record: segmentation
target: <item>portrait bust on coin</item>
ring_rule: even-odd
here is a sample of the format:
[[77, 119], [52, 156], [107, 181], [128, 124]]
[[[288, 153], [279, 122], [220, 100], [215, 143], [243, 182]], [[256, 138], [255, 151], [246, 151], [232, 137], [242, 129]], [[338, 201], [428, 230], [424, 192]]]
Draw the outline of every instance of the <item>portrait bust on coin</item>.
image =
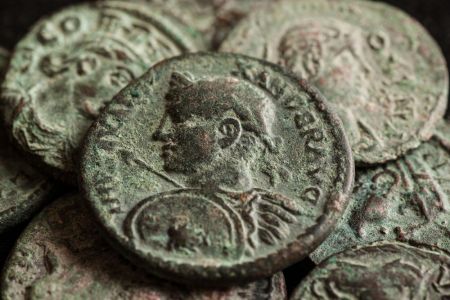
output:
[[[141, 239], [140, 243], [148, 243], [154, 246], [203, 255], [208, 254], [208, 247], [222, 247], [222, 255], [229, 256], [227, 243], [240, 249], [233, 254], [238, 258], [242, 255], [251, 254], [259, 241], [271, 245], [289, 234], [288, 224], [294, 223], [299, 210], [294, 201], [282, 195], [254, 187], [252, 180], [254, 172], [261, 168], [270, 177], [270, 181], [274, 184], [280, 179], [288, 179], [290, 172], [282, 166], [275, 163], [271, 156], [282, 150], [282, 138], [273, 135], [271, 128], [276, 108], [269, 95], [232, 78], [192, 81], [183, 74], [173, 73], [169, 91], [166, 96], [166, 112], [153, 136], [155, 140], [163, 143], [161, 156], [164, 162], [164, 169], [169, 173], [182, 173], [188, 176], [187, 188], [176, 182], [181, 188], [152, 196], [139, 203], [129, 215], [130, 233], [131, 237]], [[217, 215], [214, 221], [221, 225], [216, 228], [214, 224], [202, 223], [201, 209], [211, 210]], [[152, 215], [159, 205], [166, 205], [170, 202], [173, 208], [167, 218]], [[199, 214], [189, 215], [186, 211], [195, 207]], [[166, 231], [169, 233], [167, 241], [162, 241], [160, 236]], [[257, 161], [263, 158], [264, 164]]]
[[306, 83], [288, 75], [274, 65], [247, 57], [220, 53], [201, 53], [177, 57], [161, 62], [118, 94], [91, 128], [83, 149], [80, 184], [95, 213], [124, 254], [138, 261], [155, 275], [185, 282], [194, 276], [200, 284], [221, 285], [263, 278], [304, 257], [323, 240], [344, 208], [353, 177], [353, 166], [349, 146], [340, 121], [327, 107], [320, 94]]

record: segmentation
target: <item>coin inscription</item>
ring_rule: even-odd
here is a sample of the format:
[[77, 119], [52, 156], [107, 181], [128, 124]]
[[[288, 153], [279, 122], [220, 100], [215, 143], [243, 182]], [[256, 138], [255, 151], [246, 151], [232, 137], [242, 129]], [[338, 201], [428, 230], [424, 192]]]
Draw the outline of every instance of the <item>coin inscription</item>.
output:
[[222, 51], [248, 54], [281, 64], [316, 85], [332, 104], [342, 119], [351, 143], [354, 156], [357, 164], [375, 164], [394, 159], [411, 149], [418, 147], [421, 141], [429, 139], [436, 121], [444, 115], [448, 90], [448, 74], [443, 56], [435, 42], [419, 24], [400, 11], [384, 4], [366, 1], [320, 1], [286, 1], [254, 13], [237, 27], [221, 47]]
[[123, 253], [138, 261], [156, 275], [184, 281], [188, 275], [213, 284], [264, 277], [303, 257], [328, 234], [344, 208], [353, 177], [352, 158], [339, 119], [328, 110], [320, 95], [303, 83], [286, 75], [276, 66], [242, 56], [211, 53], [185, 56], [164, 61], [121, 92], [91, 129], [83, 152], [80, 183], [95, 213]]
[[99, 112], [115, 93], [125, 86], [129, 81], [138, 77], [155, 62], [188, 51], [194, 51], [203, 46], [183, 26], [142, 4], [110, 1], [70, 7], [40, 21], [19, 44], [11, 60], [11, 65], [3, 85], [3, 103], [5, 118], [14, 139], [20, 147], [63, 179], [73, 180], [79, 145], [92, 121], [98, 116]]
[[248, 284], [220, 289], [195, 289], [182, 287], [150, 277], [129, 263], [112, 250], [103, 239], [95, 223], [91, 218], [79, 195], [73, 194], [60, 198], [47, 208], [29, 225], [18, 241], [6, 266], [2, 284], [2, 298], [7, 299], [64, 299], [68, 298], [81, 299], [196, 299], [262, 299], [271, 300], [286, 299], [285, 283], [282, 273], [277, 273], [273, 277]]

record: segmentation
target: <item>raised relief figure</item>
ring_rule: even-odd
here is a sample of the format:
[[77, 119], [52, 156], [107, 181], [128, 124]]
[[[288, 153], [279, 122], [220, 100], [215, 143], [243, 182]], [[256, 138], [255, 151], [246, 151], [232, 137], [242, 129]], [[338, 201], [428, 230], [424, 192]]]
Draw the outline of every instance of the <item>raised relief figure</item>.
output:
[[[294, 201], [268, 189], [291, 174], [277, 160], [277, 152], [282, 150], [282, 140], [273, 134], [272, 129], [275, 118], [275, 106], [269, 95], [250, 84], [234, 78], [222, 78], [194, 81], [181, 74], [173, 73], [166, 97], [166, 113], [153, 136], [155, 140], [162, 143], [162, 156], [167, 174], [186, 176], [186, 186], [176, 184], [179, 188], [152, 196], [140, 202], [129, 214], [125, 223], [125, 231], [136, 245], [184, 255], [199, 255], [206, 260], [219, 256], [236, 259], [248, 255], [260, 244], [272, 245], [289, 236], [289, 225], [296, 222], [299, 211]], [[268, 183], [266, 189], [254, 187], [264, 180]]]
[[[412, 103], [407, 95], [395, 96], [395, 82], [411, 76], [414, 72], [396, 57], [391, 56], [389, 49], [389, 37], [381, 32], [371, 33], [364, 32], [350, 24], [337, 20], [325, 19], [318, 21], [307, 21], [289, 28], [283, 36], [278, 47], [279, 63], [316, 85], [327, 98], [331, 99], [332, 103], [342, 119], [351, 143], [361, 149], [369, 150], [383, 145], [383, 137], [379, 137], [376, 132], [376, 124], [371, 124], [366, 114], [360, 115], [359, 110], [366, 112], [369, 110], [376, 114], [381, 113], [389, 115], [391, 111], [384, 111], [386, 105], [393, 106], [392, 102], [400, 101], [395, 97], [399, 97], [403, 100], [402, 107], [406, 110], [412, 109]], [[394, 69], [396, 74], [390, 74], [391, 81], [384, 80], [384, 76], [386, 60], [389, 61], [389, 68]], [[394, 109], [392, 117], [401, 117], [401, 113]], [[388, 85], [392, 95], [385, 94]]]

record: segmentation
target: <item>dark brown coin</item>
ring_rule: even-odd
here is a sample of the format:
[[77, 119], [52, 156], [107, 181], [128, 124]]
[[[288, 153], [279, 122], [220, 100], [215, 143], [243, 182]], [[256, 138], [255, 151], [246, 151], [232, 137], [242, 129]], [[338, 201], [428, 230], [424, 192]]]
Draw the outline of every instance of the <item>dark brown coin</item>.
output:
[[55, 175], [69, 181], [75, 181], [74, 169], [77, 162], [77, 149], [88, 128], [106, 102], [131, 80], [137, 78], [153, 64], [163, 59], [188, 51], [195, 51], [203, 47], [199, 34], [172, 19], [142, 3], [130, 3], [123, 1], [107, 1], [69, 7], [41, 20], [32, 29], [21, 41], [15, 49], [2, 91], [2, 108], [7, 126], [16, 143], [37, 162], [51, 170]]
[[42, 212], [27, 228], [17, 242], [4, 271], [1, 289], [3, 299], [107, 299], [196, 300], [233, 300], [237, 299], [274, 300], [286, 299], [284, 280], [282, 273], [277, 273], [271, 278], [262, 280], [245, 285], [213, 290], [209, 289], [194, 289], [177, 286], [150, 277], [130, 264], [108, 247], [98, 231], [95, 223], [91, 220], [89, 212], [81, 205], [83, 199], [77, 195], [68, 195], [56, 201]]
[[325, 300], [330, 299], [407, 300], [438, 299], [450, 299], [450, 254], [437, 248], [417, 247], [397, 242], [382, 242], [349, 250], [332, 257], [317, 266], [315, 270], [302, 281], [291, 297], [292, 300], [315, 299]]
[[221, 47], [221, 51], [247, 54], [281, 64], [316, 85], [336, 110], [343, 121], [357, 164], [376, 164], [395, 159], [429, 139], [436, 122], [444, 115], [448, 93], [448, 73], [443, 55], [437, 45], [419, 23], [399, 10], [385, 4], [374, 1], [348, 1], [305, 0], [301, 1], [284, 1], [254, 13], [238, 25]]
[[[0, 233], [7, 228], [16, 225], [30, 217], [32, 213], [42, 206], [44, 202], [48, 199], [54, 186], [45, 176], [27, 164], [24, 160], [10, 144], [2, 127], [0, 130]], [[7, 63], [9, 56], [7, 51], [0, 49], [0, 78]]]
[[361, 245], [380, 240], [411, 240], [418, 243], [432, 245], [450, 251], [450, 125], [442, 120], [431, 140], [410, 153], [401, 159], [377, 168], [365, 170], [358, 170], [355, 188], [348, 208], [337, 229], [310, 256], [316, 263], [333, 254], [356, 245]]
[[82, 159], [80, 183], [95, 214], [116, 246], [126, 255], [155, 274], [169, 279], [200, 284], [224, 284], [266, 277], [305, 257], [329, 234], [345, 208], [353, 177], [353, 160], [340, 120], [328, 108], [323, 97], [306, 83], [286, 74], [281, 68], [272, 64], [240, 55], [210, 53], [183, 56], [165, 61], [157, 65], [118, 94], [91, 129], [87, 137]]

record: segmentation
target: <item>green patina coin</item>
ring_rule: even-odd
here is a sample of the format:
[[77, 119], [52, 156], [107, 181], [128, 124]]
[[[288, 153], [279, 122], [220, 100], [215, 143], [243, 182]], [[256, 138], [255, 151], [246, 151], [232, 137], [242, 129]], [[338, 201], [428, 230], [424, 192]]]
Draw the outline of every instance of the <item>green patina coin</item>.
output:
[[196, 284], [222, 285], [265, 277], [305, 257], [329, 234], [345, 209], [353, 178], [353, 160], [340, 119], [329, 110], [322, 96], [305, 82], [288, 75], [278, 66], [246, 56], [216, 53], [204, 53], [173, 58], [157, 65], [118, 94], [89, 131], [81, 159], [81, 186], [95, 214], [115, 245], [127, 256], [153, 273], [166, 278]]
[[310, 255], [314, 262], [319, 262], [333, 254], [355, 245], [359, 245], [381, 240], [402, 240], [407, 239], [419, 243], [432, 245], [450, 251], [450, 124], [442, 122], [431, 140], [399, 160], [377, 168], [357, 171], [356, 185], [348, 207], [337, 229], [327, 238], [323, 244]]
[[398, 242], [380, 242], [345, 251], [330, 258], [318, 265], [300, 284], [293, 293], [290, 299], [294, 300], [307, 299], [319, 299], [323, 300], [330, 299], [405, 300], [440, 299], [448, 299], [450, 295], [449, 283], [450, 277], [450, 254], [437, 248], [418, 245], [418, 247]]
[[374, 164], [392, 160], [419, 146], [421, 141], [429, 139], [435, 124], [444, 114], [447, 101], [448, 87], [448, 75], [445, 61], [437, 45], [419, 23], [400, 11], [385, 4], [368, 1], [344, 1], [306, 0], [302, 1], [285, 1], [254, 13], [238, 25], [221, 47], [221, 51], [247, 54], [281, 64], [317, 86], [332, 104], [343, 121], [357, 164]]
[[2, 108], [7, 126], [15, 142], [38, 163], [47, 167], [57, 176], [64, 180], [75, 181], [74, 169], [77, 162], [77, 150], [88, 128], [104, 105], [122, 88], [131, 80], [141, 75], [154, 63], [166, 58], [188, 51], [195, 51], [204, 47], [192, 30], [144, 4], [130, 3], [122, 1], [109, 1], [69, 7], [39, 21], [17, 46], [14, 52], [2, 91]]
[[195, 289], [178, 286], [150, 277], [129, 263], [109, 247], [102, 237], [86, 208], [82, 205], [83, 199], [78, 195], [72, 194], [59, 199], [46, 209], [27, 227], [15, 246], [5, 267], [1, 284], [2, 299], [134, 299], [171, 300], [169, 299], [202, 300], [214, 299], [233, 300], [238, 299], [273, 300], [286, 299], [285, 283], [282, 273], [278, 273], [272, 277], [245, 285], [220, 289]]
[[[31, 216], [49, 197], [54, 185], [46, 178], [36, 170], [28, 165], [24, 160], [10, 144], [2, 127], [0, 130], [0, 232], [25, 220]], [[8, 59], [8, 53], [0, 48], [0, 70], [3, 70], [7, 63]], [[0, 74], [4, 73], [0, 71]]]

